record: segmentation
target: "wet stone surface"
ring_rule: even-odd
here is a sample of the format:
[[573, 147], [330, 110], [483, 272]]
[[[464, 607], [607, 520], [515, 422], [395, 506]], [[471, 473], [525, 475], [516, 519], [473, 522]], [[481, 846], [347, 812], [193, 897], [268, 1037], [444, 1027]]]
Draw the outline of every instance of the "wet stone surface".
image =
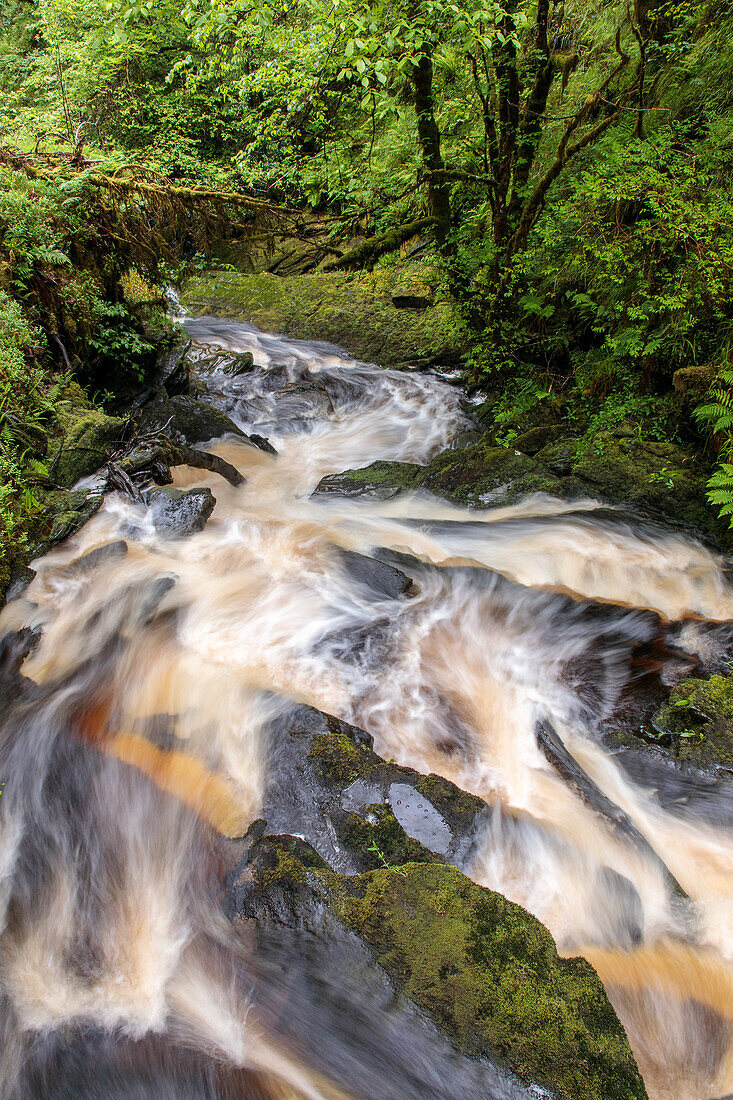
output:
[[[439, 776], [426, 776], [378, 757], [373, 751], [371, 738], [363, 731], [308, 707], [299, 707], [273, 723], [268, 732], [270, 766], [262, 811], [268, 831], [299, 834], [335, 869], [348, 874], [380, 865], [379, 851], [388, 863], [398, 862], [409, 837], [428, 852], [462, 867], [467, 866], [489, 811], [482, 800], [464, 792]], [[373, 843], [380, 851], [369, 850]], [[389, 811], [386, 817], [379, 808]]]

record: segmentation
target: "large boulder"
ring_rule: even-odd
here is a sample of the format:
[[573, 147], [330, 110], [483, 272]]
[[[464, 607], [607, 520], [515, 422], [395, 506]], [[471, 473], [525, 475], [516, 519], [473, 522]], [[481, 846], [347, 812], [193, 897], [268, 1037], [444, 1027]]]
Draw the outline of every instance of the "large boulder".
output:
[[[376, 978], [354, 973], [358, 960], [352, 944], [368, 949], [374, 971], [387, 975], [396, 996], [393, 1015], [415, 1008], [424, 1013], [458, 1055], [452, 1077], [408, 1092], [410, 1096], [433, 1095], [456, 1099], [468, 1095], [548, 1096], [566, 1100], [642, 1100], [647, 1094], [622, 1027], [593, 968], [584, 959], [559, 959], [551, 934], [525, 910], [496, 893], [478, 886], [449, 864], [430, 862], [389, 866], [353, 877], [335, 874], [306, 843], [290, 836], [255, 839], [230, 877], [227, 905], [231, 917], [244, 921], [257, 919], [259, 941], [283, 942], [276, 930], [289, 930], [308, 956], [321, 952], [317, 974], [312, 975], [320, 997], [328, 997], [328, 983], [324, 981], [336, 955], [345, 988], [373, 989]], [[489, 1075], [493, 1066], [505, 1071], [504, 1087]], [[471, 1066], [478, 1076], [469, 1083], [459, 1075]], [[383, 1086], [373, 1088], [369, 1095], [392, 1096]]]
[[170, 398], [157, 398], [144, 407], [139, 419], [138, 428], [139, 432], [145, 434], [163, 432], [175, 441], [192, 446], [228, 435], [233, 435], [246, 440], [246, 436], [226, 414], [208, 404], [186, 395], [177, 395]]
[[558, 430], [556, 425], [545, 425], [525, 433], [526, 453], [519, 449], [519, 438], [512, 447], [497, 446], [490, 431], [477, 442], [438, 453], [424, 466], [395, 462], [378, 462], [359, 470], [350, 470], [323, 478], [315, 492], [350, 496], [373, 495], [385, 499], [407, 489], [423, 489], [460, 505], [482, 508], [510, 504], [534, 493], [544, 493], [566, 500], [596, 499], [602, 502], [628, 505], [637, 513], [684, 530], [719, 548], [731, 546], [731, 534], [724, 522], [717, 520], [706, 499], [706, 473], [695, 464], [692, 453], [680, 445], [642, 439], [628, 424], [596, 434], [579, 447], [577, 438]]

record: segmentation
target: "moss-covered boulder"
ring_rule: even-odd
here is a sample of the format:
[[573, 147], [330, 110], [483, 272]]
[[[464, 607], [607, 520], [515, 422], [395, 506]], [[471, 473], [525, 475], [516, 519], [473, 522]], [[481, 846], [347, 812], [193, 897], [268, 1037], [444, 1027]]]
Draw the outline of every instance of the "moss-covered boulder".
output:
[[707, 773], [733, 773], [733, 675], [712, 675], [709, 680], [690, 678], [680, 681], [671, 692], [668, 702], [656, 713], [652, 721], [653, 730], [661, 740], [662, 747], [676, 760]]
[[315, 491], [319, 494], [357, 495], [372, 495], [385, 499], [405, 490], [424, 489], [453, 502], [471, 507], [482, 507], [507, 503], [534, 492], [540, 492], [577, 497], [583, 496], [583, 487], [579, 482], [558, 477], [530, 457], [512, 449], [493, 445], [487, 435], [481, 441], [466, 447], [439, 452], [426, 466], [395, 462], [376, 462], [365, 468], [324, 477]]
[[338, 344], [360, 359], [386, 366], [403, 366], [453, 362], [459, 360], [462, 349], [457, 334], [456, 319], [448, 301], [425, 302], [425, 308], [416, 309], [394, 304], [410, 273], [397, 267], [378, 270], [368, 274], [318, 273], [302, 276], [279, 277], [268, 273], [250, 274], [214, 273], [191, 278], [184, 289], [183, 304], [192, 311], [247, 321], [263, 329], [302, 338], [326, 340]]
[[524, 433], [528, 454], [519, 449], [519, 438], [512, 447], [497, 446], [492, 432], [486, 432], [477, 443], [440, 452], [425, 466], [395, 462], [378, 462], [360, 470], [351, 470], [324, 478], [315, 492], [343, 495], [372, 495], [385, 499], [407, 489], [423, 489], [453, 502], [470, 507], [489, 507], [513, 503], [533, 493], [545, 493], [565, 500], [596, 499], [602, 502], [629, 505], [636, 511], [682, 528], [723, 549], [733, 544], [727, 525], [717, 519], [706, 499], [707, 473], [689, 450], [679, 445], [646, 440], [629, 424], [597, 434], [579, 446], [578, 438], [549, 424]]
[[[241, 917], [251, 916], [323, 932], [322, 910], [369, 948], [378, 966], [390, 977], [399, 1003], [411, 1003], [428, 1015], [463, 1057], [497, 1061], [523, 1082], [544, 1087], [561, 1100], [629, 1100], [647, 1095], [622, 1027], [593, 968], [584, 959], [559, 959], [552, 937], [535, 918], [500, 895], [478, 886], [449, 864], [412, 863], [349, 877], [337, 875], [313, 858], [303, 858], [301, 843], [290, 838], [263, 838], [246, 856], [248, 871], [234, 876], [238, 892], [234, 913]], [[339, 940], [332, 926], [327, 933], [334, 944]]]
[[55, 405], [56, 430], [48, 448], [47, 461], [53, 479], [59, 486], [70, 487], [80, 478], [95, 472], [107, 459], [112, 449], [122, 440], [126, 421], [122, 418], [108, 416], [89, 401], [76, 383], [69, 383], [61, 397]]
[[213, 406], [187, 395], [177, 395], [170, 398], [159, 397], [148, 403], [143, 409], [138, 422], [138, 430], [144, 434], [162, 432], [176, 442], [192, 446], [228, 435], [233, 435], [245, 439], [245, 435], [225, 413]]
[[591, 439], [574, 465], [573, 473], [606, 499], [627, 503], [646, 509], [702, 532], [722, 533], [705, 496], [707, 474], [692, 451], [673, 443], [653, 441], [643, 438], [632, 424], [624, 424], [611, 431], [600, 432]]

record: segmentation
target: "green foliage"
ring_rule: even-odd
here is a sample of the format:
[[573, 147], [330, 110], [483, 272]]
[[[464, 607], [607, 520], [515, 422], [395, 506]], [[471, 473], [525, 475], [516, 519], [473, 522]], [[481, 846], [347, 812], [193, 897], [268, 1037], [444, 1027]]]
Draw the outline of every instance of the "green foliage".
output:
[[25, 526], [37, 503], [28, 480], [28, 474], [42, 475], [46, 472], [43, 463], [33, 456], [34, 428], [43, 417], [45, 410], [41, 387], [42, 375], [28, 358], [38, 340], [38, 335], [25, 320], [19, 305], [0, 289], [0, 545], [7, 547], [25, 542]]
[[708, 481], [708, 501], [717, 508], [719, 517], [728, 519], [730, 527], [733, 528], [733, 462], [728, 461], [733, 451], [733, 369], [725, 366], [719, 373], [704, 402], [693, 411], [696, 419], [705, 426], [717, 441], [720, 449], [719, 454], [722, 460]]
[[90, 350], [103, 359], [122, 363], [142, 380], [144, 373], [144, 361], [153, 350], [153, 345], [140, 334], [134, 318], [127, 306], [122, 302], [111, 303], [97, 300], [92, 307], [91, 316], [94, 327], [89, 343]]

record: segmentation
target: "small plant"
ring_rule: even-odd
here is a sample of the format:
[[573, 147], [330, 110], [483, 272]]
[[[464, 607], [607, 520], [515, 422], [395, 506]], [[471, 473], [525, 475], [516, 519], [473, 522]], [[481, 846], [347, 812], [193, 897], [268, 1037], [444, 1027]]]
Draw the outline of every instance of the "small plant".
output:
[[648, 480], [650, 484], [658, 483], [667, 485], [670, 489], [674, 489], [674, 473], [666, 466], [651, 474]]
[[369, 847], [368, 845], [367, 851], [371, 851], [375, 853], [385, 869], [406, 877], [407, 872], [403, 868], [389, 863], [382, 851], [376, 843], [374, 839]]

